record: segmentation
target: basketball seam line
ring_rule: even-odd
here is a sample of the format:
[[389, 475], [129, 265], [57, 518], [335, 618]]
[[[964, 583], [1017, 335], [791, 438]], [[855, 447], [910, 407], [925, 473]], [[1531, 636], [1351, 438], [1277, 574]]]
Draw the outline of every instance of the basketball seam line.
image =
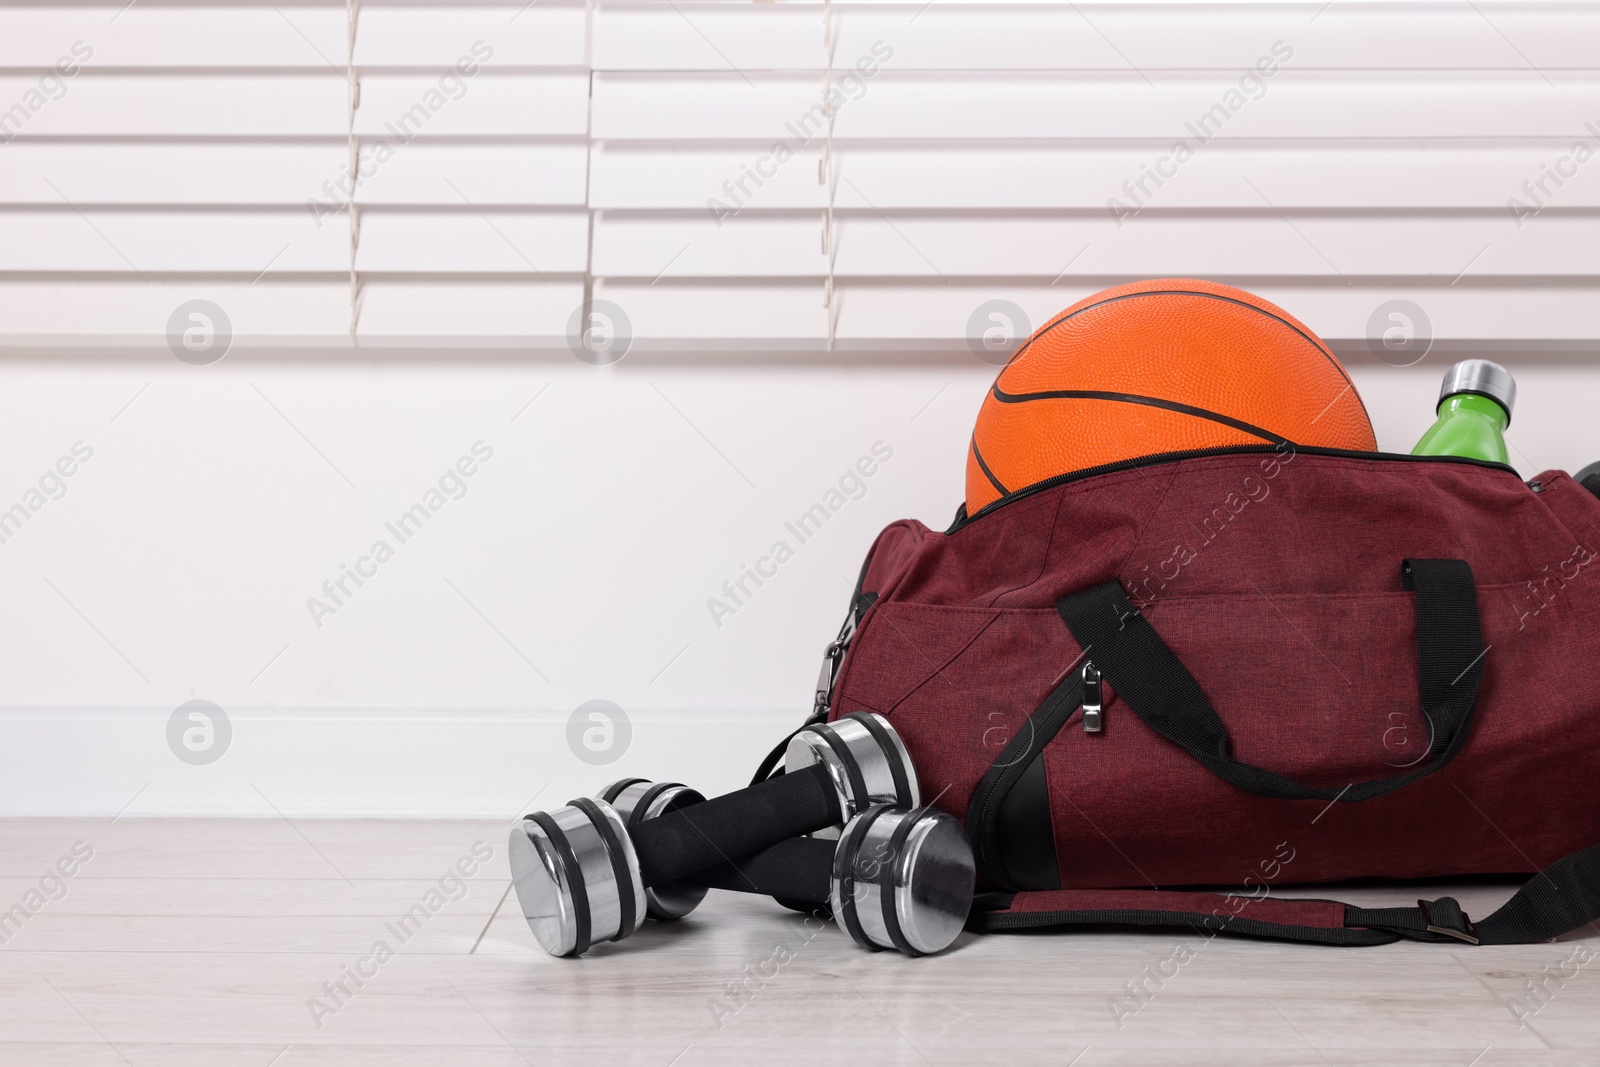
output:
[[978, 449], [974, 435], [971, 440], [971, 449], [978, 466], [992, 486], [1003, 497], [1010, 493], [996, 477], [985, 462]]
[[1013, 363], [1040, 337], [1062, 323], [1090, 310], [1110, 303], [1147, 296], [1182, 295], [1214, 299], [1229, 303], [1255, 311], [1286, 326], [1313, 345], [1339, 372], [1354, 393], [1364, 415], [1368, 414], [1360, 397], [1353, 387], [1353, 383], [1340, 363], [1320, 341], [1284, 318], [1250, 303], [1221, 295], [1188, 290], [1155, 290], [1145, 292], [1126, 294], [1100, 301], [1061, 317], [1040, 330], [1011, 356], [1001, 374]]
[[1078, 390], [1060, 390], [1021, 394], [1005, 394], [996, 382], [990, 392], [998, 402], [1014, 404], [1044, 399], [1085, 399], [1138, 404], [1170, 410], [1224, 424], [1273, 444], [1289, 443], [1287, 439], [1260, 427], [1222, 414], [1159, 398], [1113, 392]]

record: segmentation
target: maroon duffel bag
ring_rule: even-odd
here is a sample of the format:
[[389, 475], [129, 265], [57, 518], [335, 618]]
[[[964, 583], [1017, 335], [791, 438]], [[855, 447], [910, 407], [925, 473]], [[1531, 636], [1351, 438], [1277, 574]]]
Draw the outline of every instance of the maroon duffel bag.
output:
[[[1600, 915], [1600, 490], [1553, 471], [1525, 484], [1511, 468], [1473, 461], [1263, 445], [1163, 456], [1066, 475], [1012, 494], [938, 533], [911, 519], [889, 525], [870, 549], [846, 624], [824, 667], [816, 717], [871, 710], [891, 719], [917, 767], [925, 800], [965, 821], [979, 864], [976, 929], [1119, 924], [1170, 926], [1337, 944], [1376, 944], [1401, 938], [1511, 944], [1552, 938]], [[1276, 886], [1367, 878], [1407, 879], [1538, 872], [1502, 910], [1473, 923], [1449, 897], [1407, 908], [1367, 910], [1331, 901], [1280, 899]]]

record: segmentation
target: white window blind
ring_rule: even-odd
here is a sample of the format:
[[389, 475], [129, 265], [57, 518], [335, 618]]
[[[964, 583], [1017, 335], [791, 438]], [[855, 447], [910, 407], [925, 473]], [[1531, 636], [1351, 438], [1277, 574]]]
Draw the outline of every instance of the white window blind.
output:
[[575, 312], [599, 299], [623, 309], [637, 347], [685, 350], [961, 350], [978, 305], [1009, 299], [1035, 324], [1088, 292], [1135, 277], [1194, 274], [1233, 282], [1279, 301], [1333, 341], [1359, 346], [1375, 307], [1398, 298], [1423, 307], [1438, 338], [1465, 348], [1516, 345], [1588, 351], [1600, 333], [1600, 6], [1584, 3], [951, 3], [751, 2], [274, 3], [137, 1], [129, 5], [0, 5], [0, 345], [16, 350], [88, 344], [159, 347], [174, 308], [204, 298], [226, 310], [238, 346], [564, 350]]

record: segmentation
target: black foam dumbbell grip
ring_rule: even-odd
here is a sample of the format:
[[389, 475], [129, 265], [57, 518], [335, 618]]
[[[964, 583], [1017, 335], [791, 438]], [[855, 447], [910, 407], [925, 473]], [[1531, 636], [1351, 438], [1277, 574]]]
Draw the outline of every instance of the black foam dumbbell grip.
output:
[[696, 872], [763, 850], [773, 844], [843, 822], [839, 799], [822, 764], [813, 764], [798, 772], [781, 775], [749, 787], [643, 821], [629, 828], [644, 884], [654, 886], [678, 881]]
[[763, 895], [812, 904], [825, 904], [829, 902], [836, 841], [799, 837], [784, 841], [734, 862], [726, 862], [699, 872], [693, 880], [695, 884], [713, 888]]

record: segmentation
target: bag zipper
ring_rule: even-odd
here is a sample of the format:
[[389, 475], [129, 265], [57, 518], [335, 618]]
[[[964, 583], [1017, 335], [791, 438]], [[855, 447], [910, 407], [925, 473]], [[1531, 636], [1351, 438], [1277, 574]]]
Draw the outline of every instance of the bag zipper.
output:
[[1083, 700], [1083, 728], [1086, 733], [1100, 733], [1103, 728], [1102, 686], [1100, 672], [1091, 661], [1086, 661], [1082, 669], [1084, 693]]
[[[967, 515], [963, 504], [945, 535], [950, 535], [1006, 505], [1058, 486], [1090, 477], [1165, 463], [1232, 454], [1242, 455], [1276, 453], [1284, 451], [1280, 446], [1270, 444], [1224, 446], [1164, 453], [1127, 459], [1058, 475], [1019, 489], [990, 503], [973, 515]], [[1521, 480], [1515, 469], [1505, 464], [1456, 456], [1415, 456], [1408, 454], [1360, 451], [1295, 445], [1290, 453], [1371, 460], [1457, 463], [1507, 472]]]

